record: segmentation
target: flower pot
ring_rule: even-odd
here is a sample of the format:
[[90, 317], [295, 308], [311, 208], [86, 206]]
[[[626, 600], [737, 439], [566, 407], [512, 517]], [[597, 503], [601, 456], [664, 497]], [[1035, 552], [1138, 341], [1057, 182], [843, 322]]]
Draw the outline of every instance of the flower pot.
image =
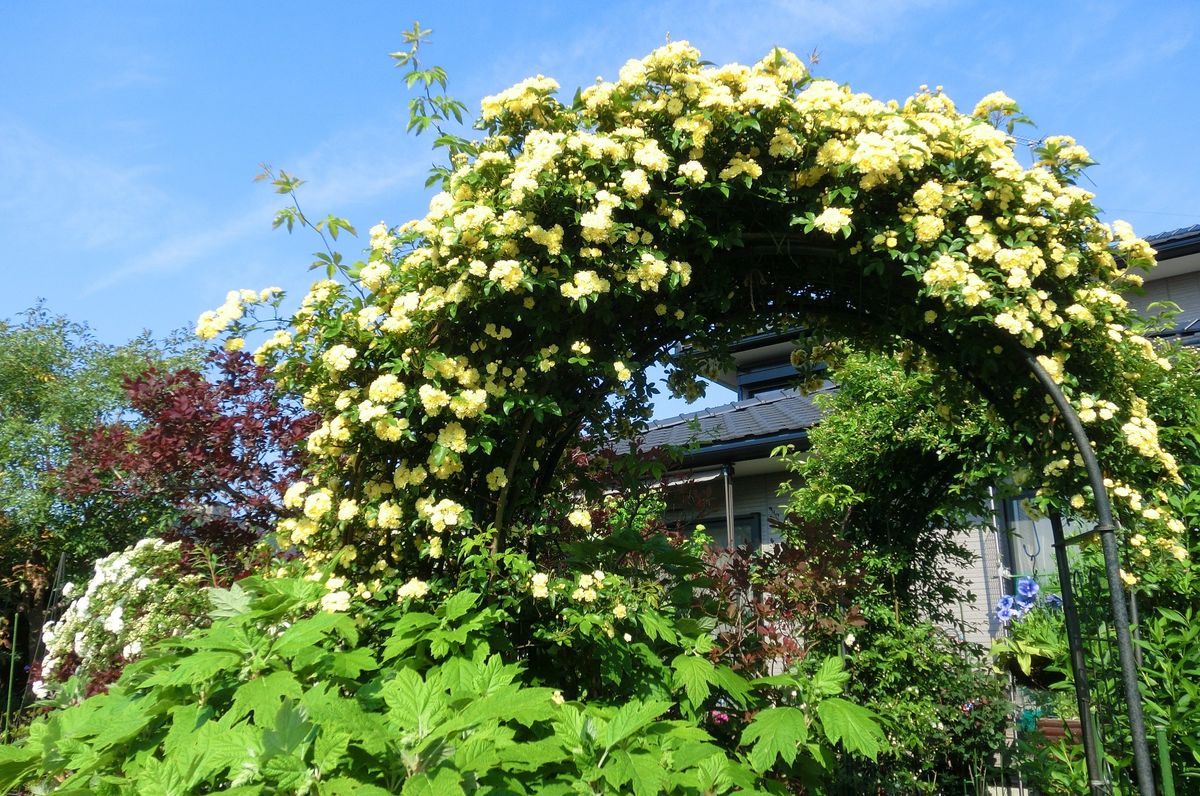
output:
[[1066, 740], [1072, 743], [1082, 742], [1082, 721], [1078, 718], [1043, 717], [1036, 720], [1036, 732], [1044, 738], [1049, 744], [1056, 744], [1060, 741]]

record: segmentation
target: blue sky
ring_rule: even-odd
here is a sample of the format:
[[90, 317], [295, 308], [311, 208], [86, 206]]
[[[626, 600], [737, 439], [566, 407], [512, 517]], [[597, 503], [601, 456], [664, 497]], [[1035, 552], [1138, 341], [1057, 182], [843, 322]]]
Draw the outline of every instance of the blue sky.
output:
[[[46, 1], [9, 6], [0, 36], [0, 216], [4, 231], [0, 317], [10, 317], [43, 297], [52, 310], [89, 323], [103, 341], [120, 342], [147, 328], [158, 334], [193, 323], [200, 312], [218, 305], [229, 288], [280, 285], [298, 294], [313, 277], [306, 269], [316, 238], [270, 230], [280, 198], [252, 179], [263, 161], [307, 179], [300, 198], [310, 215], [344, 215], [363, 232], [381, 218], [396, 224], [422, 213], [429, 195], [422, 182], [434, 155], [429, 140], [404, 134], [406, 89], [386, 53], [402, 48], [401, 33], [417, 18], [436, 33], [425, 58], [450, 70], [451, 92], [477, 109], [479, 99], [534, 73], [555, 77], [568, 93], [670, 39], [689, 39], [709, 60], [755, 62], [774, 44], [821, 56], [815, 72], [884, 98], [904, 98], [922, 84], [942, 85], [962, 108], [997, 88], [1011, 94], [1039, 126], [1030, 135], [1072, 134], [1101, 162], [1089, 172], [1101, 208], [1147, 234], [1200, 223], [1200, 107], [1195, 87], [1200, 84], [1200, 4], [1193, 2], [979, 2], [830, 0], [500, 3], [141, 2], [71, 3]], [[352, 256], [361, 244], [344, 238], [343, 249]]]

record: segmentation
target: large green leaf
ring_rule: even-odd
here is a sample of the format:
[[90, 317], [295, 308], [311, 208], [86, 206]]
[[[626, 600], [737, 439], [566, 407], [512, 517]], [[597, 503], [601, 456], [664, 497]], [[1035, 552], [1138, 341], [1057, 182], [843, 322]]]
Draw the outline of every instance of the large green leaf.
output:
[[300, 757], [292, 753], [274, 755], [267, 760], [263, 767], [262, 772], [265, 779], [276, 787], [281, 793], [299, 793], [308, 781], [312, 780], [308, 767]]
[[252, 679], [244, 683], [235, 691], [232, 705], [224, 718], [236, 720], [253, 713], [254, 721], [261, 726], [267, 726], [275, 717], [278, 712], [281, 700], [285, 698], [295, 700], [300, 698], [302, 689], [292, 672], [278, 671], [265, 676]]
[[438, 624], [437, 618], [429, 614], [417, 612], [406, 614], [398, 620], [392, 630], [391, 636], [385, 644], [382, 659], [388, 661], [405, 653], [421, 640], [423, 631]]
[[605, 778], [617, 793], [627, 793], [631, 791], [637, 796], [651, 796], [660, 792], [666, 783], [667, 773], [660, 762], [655, 756], [640, 752], [630, 752], [622, 749], [614, 752], [604, 769]]
[[651, 701], [649, 702], [632, 702], [619, 708], [609, 721], [600, 739], [607, 748], [612, 748], [651, 723], [671, 707], [671, 703], [664, 701]]
[[353, 631], [353, 622], [345, 614], [325, 612], [320, 612], [311, 617], [297, 621], [277, 638], [272, 648], [273, 653], [285, 658], [291, 658], [303, 650], [308, 649], [318, 644], [336, 629], [344, 638]]
[[209, 613], [211, 617], [216, 618], [234, 617], [248, 612], [252, 603], [253, 595], [242, 587], [239, 583], [235, 582], [228, 589], [224, 589], [215, 587], [209, 588], [207, 593], [212, 607]]
[[159, 669], [145, 681], [144, 686], [169, 686], [178, 685], [201, 686], [220, 672], [234, 670], [240, 667], [244, 660], [243, 656], [228, 651], [198, 651], [179, 658], [173, 666]]
[[445, 622], [450, 622], [465, 616], [476, 604], [481, 595], [468, 591], [463, 591], [453, 595], [444, 602], [437, 612]]
[[407, 779], [400, 793], [404, 796], [465, 796], [459, 777], [450, 769], [440, 768], [433, 775], [423, 772]]
[[674, 673], [674, 688], [684, 688], [688, 699], [694, 707], [699, 707], [712, 691], [710, 685], [714, 677], [714, 665], [705, 658], [685, 653], [675, 657], [671, 664]]
[[272, 726], [263, 732], [263, 746], [265, 756], [269, 757], [280, 754], [292, 753], [306, 746], [316, 731], [315, 725], [308, 721], [307, 709], [303, 705], [287, 700], [280, 704]]
[[760, 711], [742, 733], [741, 745], [754, 744], [749, 754], [749, 759], [755, 770], [762, 772], [771, 768], [778, 757], [789, 765], [794, 762], [800, 745], [808, 740], [808, 718], [801, 709], [790, 707], [778, 707]]
[[333, 653], [329, 667], [331, 672], [335, 675], [349, 679], [357, 679], [363, 671], [372, 671], [378, 668], [378, 664], [370, 650], [362, 647], [357, 647], [352, 649]]
[[394, 796], [391, 792], [378, 786], [347, 777], [339, 777], [318, 784], [318, 793], [322, 796]]
[[12, 746], [0, 746], [0, 790], [7, 792], [15, 791], [17, 786], [22, 783], [38, 770], [41, 756], [36, 748], [31, 745], [22, 747]]
[[811, 688], [818, 694], [832, 696], [842, 694], [849, 679], [849, 673], [845, 672], [843, 662], [840, 657], [832, 656], [825, 659], [820, 667], [811, 680]]
[[873, 712], [866, 708], [839, 697], [835, 697], [822, 701], [816, 708], [826, 737], [834, 743], [841, 742], [847, 751], [863, 755], [874, 760], [880, 751], [886, 748], [886, 738]]

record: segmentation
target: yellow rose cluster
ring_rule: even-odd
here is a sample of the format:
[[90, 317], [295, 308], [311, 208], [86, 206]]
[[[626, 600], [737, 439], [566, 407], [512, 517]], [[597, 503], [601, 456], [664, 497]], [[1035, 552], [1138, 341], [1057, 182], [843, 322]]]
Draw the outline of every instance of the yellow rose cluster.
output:
[[[687, 42], [673, 42], [621, 67], [616, 81], [598, 81], [569, 106], [554, 98], [558, 83], [539, 75], [482, 101], [483, 139], [471, 153], [458, 155], [424, 217], [400, 225], [376, 224], [353, 287], [322, 279], [307, 293], [289, 326], [255, 353], [322, 420], [306, 442], [321, 485], [288, 492], [296, 515], [280, 532], [320, 564], [353, 549], [359, 566], [415, 560], [429, 533], [544, 520], [543, 506], [582, 429], [599, 436], [638, 429], [645, 366], [668, 359], [682, 342], [720, 352], [731, 330], [761, 328], [763, 310], [792, 321], [815, 315], [835, 329], [852, 329], [864, 317], [887, 318], [892, 331], [938, 344], [947, 374], [968, 366], [984, 383], [1005, 384], [1026, 424], [1018, 430], [1041, 443], [1022, 451], [1060, 494], [1081, 493], [1083, 468], [1060, 450], [1064, 438], [1028, 375], [996, 353], [1005, 341], [1034, 353], [1081, 412], [1114, 478], [1147, 496], [1135, 512], [1147, 538], [1178, 539], [1170, 512], [1153, 487], [1178, 475], [1142, 395], [1169, 364], [1146, 339], [1119, 293], [1153, 263], [1153, 250], [1124, 223], [1102, 224], [1089, 194], [1071, 180], [1090, 159], [1069, 137], [1047, 137], [1029, 168], [1017, 160], [1010, 128], [1021, 116], [1014, 100], [996, 92], [964, 114], [938, 89], [889, 103], [810, 75], [795, 54], [776, 49], [754, 65], [709, 66]], [[233, 325], [264, 295], [234, 291], [220, 308], [201, 317], [197, 333], [211, 338]], [[688, 393], [701, 365], [680, 365], [672, 387]], [[592, 516], [578, 507], [566, 515], [573, 526], [588, 528]], [[587, 348], [567, 350], [586, 328]]]

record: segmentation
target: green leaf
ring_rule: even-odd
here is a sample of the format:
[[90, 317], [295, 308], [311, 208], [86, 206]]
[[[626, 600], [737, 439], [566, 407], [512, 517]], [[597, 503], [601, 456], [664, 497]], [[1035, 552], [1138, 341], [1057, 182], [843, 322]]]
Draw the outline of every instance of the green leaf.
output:
[[620, 749], [609, 758], [602, 772], [613, 792], [627, 793], [631, 791], [638, 796], [645, 794], [658, 794], [666, 783], [667, 773], [659, 761], [651, 755], [643, 753], [633, 753]]
[[311, 775], [305, 762], [299, 757], [294, 754], [289, 753], [274, 756], [267, 760], [263, 767], [263, 776], [277, 788], [285, 792], [301, 792], [304, 784], [311, 779]]
[[675, 673], [674, 678], [674, 688], [684, 688], [688, 699], [694, 707], [699, 707], [709, 695], [711, 691], [710, 685], [714, 676], [714, 665], [705, 658], [684, 653], [678, 656], [672, 661], [671, 666]]
[[241, 667], [244, 657], [235, 653], [222, 651], [198, 651], [180, 658], [173, 667], [159, 669], [144, 682], [144, 686], [162, 686], [189, 685], [198, 689], [220, 672], [234, 670]]
[[848, 752], [860, 754], [874, 760], [880, 751], [886, 748], [886, 738], [873, 712], [866, 708], [839, 697], [835, 697], [822, 701], [816, 708], [826, 737], [832, 742], [836, 743], [840, 741]]
[[335, 675], [351, 679], [357, 679], [363, 671], [372, 671], [380, 667], [371, 652], [365, 648], [359, 647], [350, 650], [334, 652], [330, 665], [330, 671]]
[[655, 610], [643, 610], [638, 615], [639, 622], [643, 630], [651, 640], [660, 638], [669, 643], [675, 643], [676, 635], [669, 621]]
[[810, 685], [816, 693], [830, 696], [842, 694], [849, 679], [849, 674], [845, 672], [842, 658], [832, 655], [824, 660], [819, 670], [814, 674]]
[[318, 784], [318, 793], [322, 796], [392, 796], [392, 792], [377, 786], [347, 777], [340, 777]]
[[38, 772], [41, 755], [31, 745], [26, 747], [0, 746], [0, 791], [7, 792], [15, 792], [18, 786], [33, 775]]
[[705, 758], [695, 765], [695, 771], [697, 778], [697, 783], [703, 793], [717, 794], [725, 792], [732, 786], [732, 782], [726, 771], [729, 762], [722, 753], [716, 752]]
[[261, 730], [244, 723], [230, 727], [211, 722], [202, 726], [194, 736], [193, 748], [196, 752], [197, 768], [194, 777], [194, 781], [204, 781], [229, 771], [229, 779], [239, 775], [255, 775], [262, 752]]
[[627, 738], [652, 722], [671, 707], [671, 703], [666, 701], [638, 702], [634, 701], [619, 708], [610, 720], [601, 739], [607, 748], [612, 748]]
[[740, 706], [745, 707], [752, 690], [750, 682], [727, 666], [723, 664], [715, 666], [713, 675], [715, 685], [721, 689]]
[[432, 776], [424, 772], [408, 779], [401, 790], [402, 796], [465, 796], [465, 792], [462, 787], [458, 776], [451, 769], [441, 768]]
[[393, 627], [391, 636], [385, 644], [382, 659], [388, 661], [405, 653], [424, 638], [421, 632], [438, 624], [437, 618], [429, 614], [420, 612], [412, 612], [404, 615]]
[[789, 765], [794, 762], [800, 745], [806, 742], [808, 737], [807, 715], [799, 709], [791, 707], [778, 707], [760, 711], [742, 733], [741, 744], [755, 743], [748, 756], [755, 770], [763, 773], [774, 765], [776, 758], [781, 758]]
[[559, 738], [552, 736], [534, 741], [527, 741], [498, 750], [498, 757], [504, 770], [513, 771], [534, 771], [545, 765], [552, 764], [557, 768], [565, 768], [568, 760], [572, 757]]
[[460, 618], [468, 613], [478, 600], [480, 595], [469, 591], [461, 591], [448, 598], [438, 610], [438, 613], [446, 623]]
[[196, 734], [200, 727], [204, 725], [212, 714], [212, 710], [195, 704], [175, 706], [170, 711], [172, 719], [170, 728], [162, 744], [164, 758], [185, 752], [193, 745]]
[[264, 755], [269, 758], [279, 754], [291, 753], [306, 745], [315, 731], [315, 726], [307, 720], [307, 709], [302, 705], [285, 700], [279, 707], [272, 727], [264, 731], [263, 736]]
[[403, 669], [382, 687], [382, 696], [389, 709], [389, 718], [401, 727], [414, 728], [418, 726], [432, 696], [432, 690], [417, 672], [409, 669]]
[[242, 685], [235, 691], [232, 705], [229, 712], [234, 720], [253, 713], [255, 722], [261, 726], [267, 726], [278, 713], [281, 699], [299, 700], [303, 689], [292, 673], [287, 671], [278, 671], [266, 676], [252, 679]]
[[282, 657], [290, 658], [301, 651], [315, 646], [325, 639], [333, 629], [337, 629], [347, 636], [344, 626], [352, 621], [344, 614], [321, 611], [313, 616], [296, 622], [279, 635], [272, 648], [272, 652]]
[[234, 582], [229, 589], [225, 589], [213, 587], [208, 589], [207, 594], [212, 607], [209, 612], [211, 618], [223, 618], [239, 616], [249, 611], [253, 600], [253, 594], [247, 591], [238, 583]]

